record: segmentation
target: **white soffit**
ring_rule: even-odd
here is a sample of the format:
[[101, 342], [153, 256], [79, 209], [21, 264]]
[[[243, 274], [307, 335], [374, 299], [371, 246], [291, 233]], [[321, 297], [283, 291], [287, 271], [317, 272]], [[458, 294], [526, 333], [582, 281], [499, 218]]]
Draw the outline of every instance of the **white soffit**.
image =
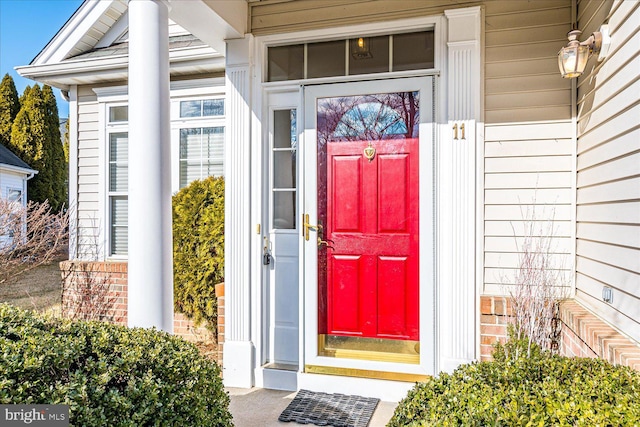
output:
[[74, 14], [32, 62], [31, 65], [41, 65], [59, 63], [65, 59], [93, 49], [127, 9], [126, 1], [122, 0], [103, 0], [99, 1], [85, 1]]
[[243, 38], [247, 30], [248, 4], [245, 0], [237, 1], [219, 0], [186, 1], [174, 0], [170, 2], [169, 17], [218, 52], [225, 54], [225, 40]]

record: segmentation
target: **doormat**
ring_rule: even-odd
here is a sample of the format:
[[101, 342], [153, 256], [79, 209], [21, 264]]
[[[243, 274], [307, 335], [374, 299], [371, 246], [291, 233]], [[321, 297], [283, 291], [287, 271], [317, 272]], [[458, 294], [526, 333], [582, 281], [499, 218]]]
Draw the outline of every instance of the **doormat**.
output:
[[279, 417], [278, 420], [284, 422], [295, 422], [301, 424], [312, 424], [320, 426], [347, 427], [367, 427], [380, 399], [338, 394], [331, 394], [300, 390], [296, 396]]

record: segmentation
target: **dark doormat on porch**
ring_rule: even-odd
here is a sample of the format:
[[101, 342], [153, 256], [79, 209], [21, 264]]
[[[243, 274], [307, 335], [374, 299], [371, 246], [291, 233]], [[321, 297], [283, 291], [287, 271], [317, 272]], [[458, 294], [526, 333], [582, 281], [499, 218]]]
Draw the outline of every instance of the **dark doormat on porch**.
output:
[[320, 426], [347, 427], [367, 427], [380, 399], [338, 394], [331, 394], [300, 390], [296, 396], [279, 417], [278, 420], [284, 422], [295, 422], [301, 424], [314, 424]]

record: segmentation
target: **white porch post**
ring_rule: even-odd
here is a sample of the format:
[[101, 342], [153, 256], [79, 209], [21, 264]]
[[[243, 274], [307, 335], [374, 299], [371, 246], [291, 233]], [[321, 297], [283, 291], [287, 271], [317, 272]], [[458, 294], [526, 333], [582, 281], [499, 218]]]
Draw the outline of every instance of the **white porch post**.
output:
[[171, 226], [170, 148], [168, 14], [168, 5], [160, 0], [129, 0], [129, 135], [128, 258], [128, 323], [130, 327], [155, 327], [173, 333], [172, 231]]
[[439, 230], [440, 237], [436, 253], [440, 254], [439, 263], [439, 318], [440, 350], [439, 371], [451, 371], [461, 364], [475, 360], [478, 336], [476, 332], [477, 300], [476, 273], [477, 205], [476, 200], [477, 170], [479, 166], [476, 158], [478, 138], [476, 132], [476, 126], [480, 119], [481, 107], [481, 54], [482, 10], [478, 6], [444, 11], [448, 24], [447, 57], [447, 87], [443, 92], [448, 101], [447, 124], [442, 133], [439, 150], [440, 171], [438, 176], [440, 196], [438, 204]]
[[251, 340], [251, 301], [250, 297], [251, 263], [251, 237], [250, 233], [251, 191], [251, 131], [250, 73], [251, 67], [250, 61], [251, 35], [246, 35], [244, 39], [231, 40], [227, 41], [226, 69], [227, 121], [225, 148], [225, 318], [226, 323], [223, 359], [224, 381], [225, 386], [247, 388], [253, 387], [254, 346]]

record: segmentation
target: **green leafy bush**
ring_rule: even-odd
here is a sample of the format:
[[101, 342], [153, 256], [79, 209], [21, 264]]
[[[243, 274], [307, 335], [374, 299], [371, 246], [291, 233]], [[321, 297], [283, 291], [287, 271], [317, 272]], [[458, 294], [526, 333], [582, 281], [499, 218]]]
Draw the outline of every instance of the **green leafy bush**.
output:
[[197, 323], [204, 321], [210, 330], [216, 332], [217, 302], [215, 294], [215, 285], [224, 281], [224, 179], [210, 177], [202, 181], [196, 180], [173, 196], [174, 290], [175, 309], [193, 319]]
[[6, 304], [0, 304], [0, 404], [69, 404], [71, 426], [131, 426], [154, 425], [181, 426], [232, 426], [231, 417], [228, 411], [229, 399], [222, 386], [219, 369], [215, 363], [203, 357], [193, 345], [163, 332], [143, 329], [131, 329], [106, 323], [90, 322], [74, 322], [44, 317]]
[[404, 426], [640, 426], [640, 373], [626, 367], [616, 366], [600, 359], [569, 358], [537, 352], [534, 357], [512, 357], [516, 344], [506, 351], [504, 345], [494, 361], [468, 364], [460, 367], [451, 374], [441, 374], [415, 386], [397, 408], [388, 427]]

